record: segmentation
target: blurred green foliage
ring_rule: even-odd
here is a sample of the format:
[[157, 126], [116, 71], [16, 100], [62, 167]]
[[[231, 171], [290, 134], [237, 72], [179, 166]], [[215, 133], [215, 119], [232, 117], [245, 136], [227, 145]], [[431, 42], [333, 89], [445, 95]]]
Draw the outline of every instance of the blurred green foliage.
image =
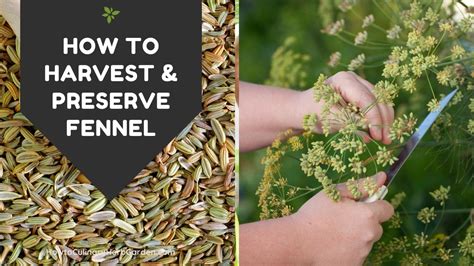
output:
[[[319, 18], [318, 11], [319, 1], [297, 0], [293, 1], [277, 0], [261, 0], [257, 1], [243, 0], [240, 4], [240, 79], [246, 81], [256, 83], [264, 83], [269, 75], [272, 54], [284, 41], [288, 36], [292, 36], [301, 41], [297, 41], [294, 46], [296, 50], [305, 52], [311, 56], [307, 69], [314, 69], [314, 73], [309, 73], [308, 86], [312, 81], [311, 74], [316, 74], [326, 67], [325, 62], [331, 50], [330, 46], [336, 42], [319, 32], [323, 24]], [[258, 220], [259, 214], [255, 192], [263, 172], [263, 166], [259, 163], [265, 151], [258, 151], [240, 155], [240, 187], [239, 216], [242, 222]], [[298, 169], [298, 165], [294, 165], [295, 169]]]
[[[347, 62], [361, 52], [353, 46], [346, 44], [334, 37], [323, 35], [320, 31], [327, 22], [337, 19], [336, 1], [298, 0], [241, 0], [240, 7], [240, 80], [257, 83], [264, 83], [269, 74], [272, 54], [284, 41], [289, 36], [295, 37], [297, 41], [294, 47], [297, 52], [308, 54], [311, 58], [307, 65], [308, 75], [305, 88], [310, 87], [320, 73], [334, 73], [338, 70], [329, 69], [326, 65], [331, 53], [341, 51], [343, 62]], [[434, 230], [449, 235], [458, 229], [470, 214], [464, 210], [474, 207], [474, 176], [472, 158], [460, 157], [461, 153], [474, 147], [460, 143], [434, 147], [432, 139], [428, 136], [404, 166], [390, 189], [388, 198], [403, 190], [407, 195], [402, 207], [403, 228], [407, 234], [423, 231], [430, 233]], [[262, 150], [240, 155], [240, 187], [239, 218], [241, 223], [259, 220], [258, 198], [255, 194], [259, 182], [263, 174], [263, 168], [260, 161], [265, 152]], [[427, 206], [438, 206], [428, 193], [436, 189], [441, 185], [451, 187], [451, 193], [445, 209], [453, 209], [453, 213], [446, 213], [440, 223], [437, 220], [426, 228], [416, 220], [416, 212]], [[367, 4], [358, 4], [354, 11], [344, 14], [346, 24], [345, 28], [352, 32], [359, 32], [364, 15], [374, 14], [378, 25], [387, 28], [393, 26], [370, 1], [362, 1]], [[423, 95], [418, 93], [409, 97], [403, 95], [398, 99], [397, 114], [408, 109], [416, 114], [420, 122], [426, 114], [425, 107], [430, 95]], [[285, 160], [283, 174], [294, 185], [314, 187], [319, 185], [314, 178], [306, 177], [300, 169], [298, 162], [290, 158]], [[383, 66], [367, 69], [362, 73], [357, 73], [373, 83], [379, 81]], [[385, 57], [389, 50], [365, 51], [369, 63], [371, 58]], [[385, 38], [383, 32], [370, 32], [370, 39]], [[309, 194], [301, 198], [297, 205], [302, 203], [313, 195]], [[464, 233], [458, 237], [452, 237], [458, 240], [463, 237]], [[459, 228], [464, 232], [466, 227]], [[394, 233], [389, 232], [387, 237]], [[239, 138], [245, 138], [244, 134]]]

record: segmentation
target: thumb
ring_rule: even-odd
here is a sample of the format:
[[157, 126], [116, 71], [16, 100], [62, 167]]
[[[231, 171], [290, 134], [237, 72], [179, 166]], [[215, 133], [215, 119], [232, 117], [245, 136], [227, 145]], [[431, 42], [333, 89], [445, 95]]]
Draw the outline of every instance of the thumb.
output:
[[[368, 196], [368, 192], [364, 189], [364, 182], [366, 182], [366, 178], [361, 178], [356, 181], [356, 186], [357, 184], [358, 190], [363, 194], [358, 198], [354, 198], [354, 197], [350, 191], [347, 186], [347, 183], [341, 183], [336, 186], [339, 191], [340, 192], [342, 197], [356, 200], [360, 198], [364, 198]], [[379, 188], [385, 183], [387, 177], [385, 173], [386, 172], [380, 172], [375, 175], [367, 178], [374, 178], [378, 189]]]

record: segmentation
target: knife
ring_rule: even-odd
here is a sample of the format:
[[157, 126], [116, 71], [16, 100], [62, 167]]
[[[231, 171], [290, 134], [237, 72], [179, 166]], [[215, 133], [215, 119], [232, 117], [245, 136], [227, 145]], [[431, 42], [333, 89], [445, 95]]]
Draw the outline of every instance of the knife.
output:
[[423, 137], [436, 120], [445, 107], [446, 107], [458, 90], [459, 89], [455, 89], [442, 99], [439, 104], [438, 108], [428, 114], [428, 115], [423, 121], [417, 130], [410, 138], [404, 146], [401, 151], [396, 162], [386, 171], [387, 177], [385, 184], [378, 189], [378, 191], [371, 196], [361, 201], [368, 203], [383, 199], [388, 192], [388, 188], [391, 184], [399, 171], [404, 164], [418, 145]]

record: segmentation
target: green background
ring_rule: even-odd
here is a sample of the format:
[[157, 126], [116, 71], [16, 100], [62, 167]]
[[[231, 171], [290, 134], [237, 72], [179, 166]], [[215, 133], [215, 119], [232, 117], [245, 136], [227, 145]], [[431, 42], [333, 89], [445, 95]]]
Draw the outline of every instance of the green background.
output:
[[[306, 82], [308, 89], [320, 73], [333, 74], [342, 69], [330, 70], [325, 66], [330, 54], [336, 50], [342, 53], [342, 61], [346, 63], [361, 52], [365, 52], [366, 56], [380, 56], [377, 52], [360, 50], [343, 43], [334, 37], [321, 34], [320, 30], [325, 22], [342, 17], [337, 12], [332, 1], [298, 0], [240, 0], [240, 80], [249, 82], [263, 83], [269, 75], [272, 54], [284, 41], [289, 36], [294, 36], [297, 40], [294, 50], [311, 55], [311, 59], [307, 66], [308, 78]], [[422, 208], [434, 206], [439, 209], [439, 205], [434, 202], [429, 193], [442, 185], [451, 187], [450, 199], [447, 203], [446, 209], [462, 209], [474, 207], [474, 199], [472, 157], [460, 157], [459, 153], [474, 149], [472, 145], [452, 144], [441, 147], [433, 147], [431, 138], [427, 136], [402, 169], [391, 187], [387, 199], [399, 192], [403, 191], [408, 195], [403, 204], [404, 211], [415, 212], [415, 215], [402, 214], [403, 228], [406, 232], [419, 232], [424, 230], [424, 226], [416, 220], [416, 212]], [[260, 163], [264, 150], [240, 154], [240, 197], [238, 214], [241, 223], [259, 220], [258, 198], [255, 193], [263, 173], [263, 167]], [[390, 23], [370, 1], [362, 1], [355, 8], [356, 15], [351, 12], [342, 15], [346, 21], [345, 29], [354, 33], [361, 30], [361, 17], [373, 13], [377, 23], [385, 28], [392, 27]], [[427, 113], [425, 106], [429, 99], [429, 95], [416, 94], [411, 96], [403, 95], [399, 98], [396, 108], [398, 113], [407, 110], [413, 111], [420, 121]], [[302, 173], [297, 162], [288, 161], [285, 165], [283, 176], [287, 177], [290, 184], [314, 187], [318, 185], [315, 180], [307, 177]], [[446, 214], [435, 231], [449, 235], [460, 226], [469, 214], [463, 213]], [[366, 70], [363, 77], [375, 84], [380, 78], [382, 67]], [[369, 40], [385, 39], [384, 33], [369, 31]], [[426, 232], [432, 232], [437, 220], [429, 225]], [[450, 92], [445, 88], [437, 88], [438, 92]], [[301, 199], [300, 204], [311, 196]], [[460, 237], [464, 237], [464, 226]], [[246, 138], [241, 131], [240, 138]], [[387, 235], [398, 234], [394, 232]]]

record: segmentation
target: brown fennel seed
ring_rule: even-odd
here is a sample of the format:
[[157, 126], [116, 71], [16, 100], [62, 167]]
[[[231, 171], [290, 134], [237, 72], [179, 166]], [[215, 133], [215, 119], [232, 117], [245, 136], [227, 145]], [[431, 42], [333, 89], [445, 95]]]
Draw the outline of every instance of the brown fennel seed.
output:
[[16, 199], [21, 197], [23, 196], [17, 193], [11, 192], [0, 191], [0, 201], [8, 201]]
[[51, 236], [56, 239], [68, 239], [74, 237], [76, 234], [76, 232], [72, 230], [57, 230], [53, 232]]
[[113, 219], [111, 222], [113, 225], [121, 229], [122, 229], [127, 232], [133, 234], [137, 233], [136, 229], [130, 224], [120, 219]]
[[97, 212], [93, 213], [89, 216], [86, 218], [89, 220], [97, 222], [98, 221], [109, 221], [115, 218], [116, 214], [115, 212], [111, 211], [100, 211], [102, 212]]

